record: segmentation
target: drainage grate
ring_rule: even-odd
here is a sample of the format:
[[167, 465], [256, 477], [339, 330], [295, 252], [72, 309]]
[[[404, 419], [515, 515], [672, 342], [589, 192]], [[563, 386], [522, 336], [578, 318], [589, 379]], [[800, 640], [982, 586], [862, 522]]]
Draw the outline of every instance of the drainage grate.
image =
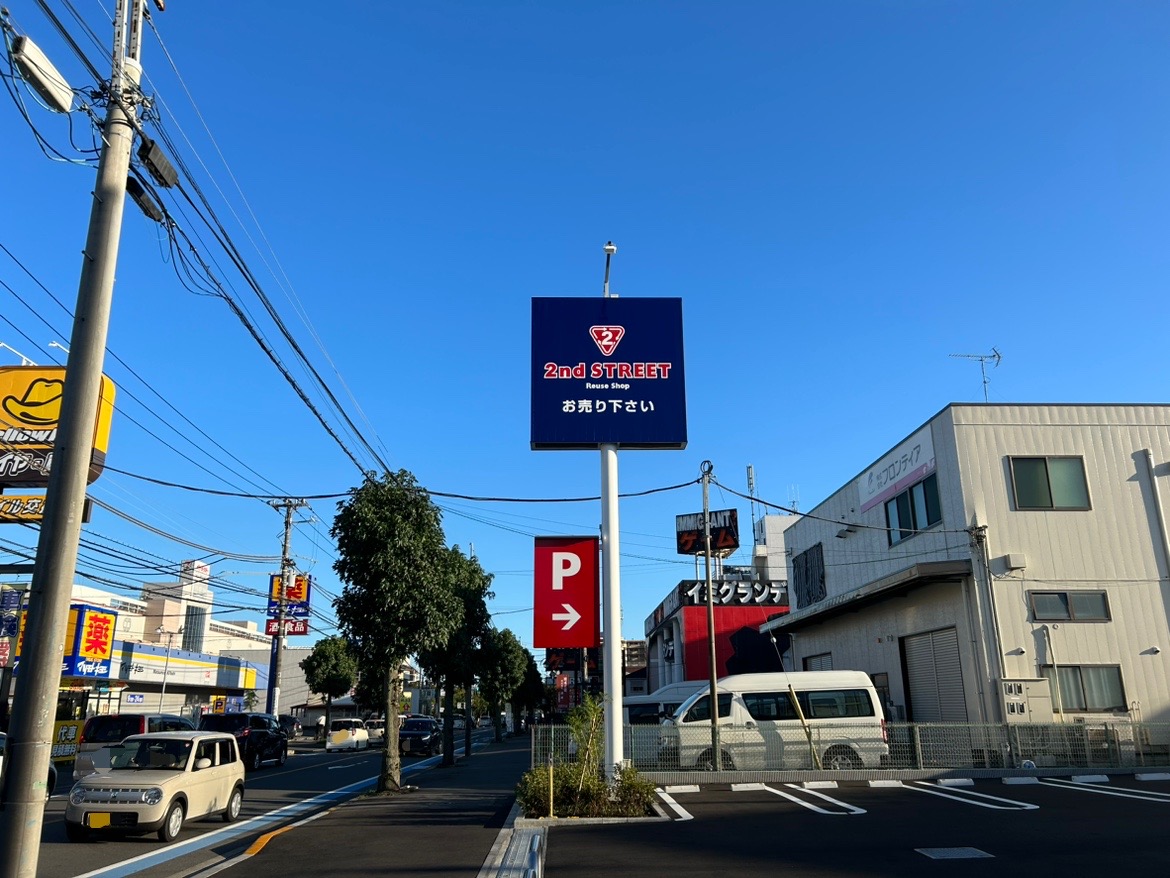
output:
[[972, 847], [948, 847], [944, 848], [924, 848], [914, 849], [919, 853], [931, 859], [962, 859], [985, 858], [993, 858], [993, 855]]

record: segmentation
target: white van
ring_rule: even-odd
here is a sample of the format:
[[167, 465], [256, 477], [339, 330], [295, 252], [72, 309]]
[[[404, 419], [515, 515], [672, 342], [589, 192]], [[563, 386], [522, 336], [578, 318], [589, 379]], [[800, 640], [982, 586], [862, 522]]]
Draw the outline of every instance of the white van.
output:
[[[717, 681], [721, 767], [726, 770], [814, 770], [814, 749], [823, 769], [879, 768], [889, 753], [884, 720], [879, 698], [868, 675], [859, 671], [808, 671], [804, 672], [729, 675]], [[660, 728], [659, 767], [668, 770], [673, 768], [709, 770], [715, 768], [711, 741], [709, 685], [692, 694]], [[794, 695], [807, 724], [807, 731], [793, 702]]]
[[666, 685], [647, 695], [627, 696], [623, 698], [623, 725], [658, 725], [663, 718], [672, 716], [683, 701], [699, 690], [710, 685], [705, 681], [686, 681]]

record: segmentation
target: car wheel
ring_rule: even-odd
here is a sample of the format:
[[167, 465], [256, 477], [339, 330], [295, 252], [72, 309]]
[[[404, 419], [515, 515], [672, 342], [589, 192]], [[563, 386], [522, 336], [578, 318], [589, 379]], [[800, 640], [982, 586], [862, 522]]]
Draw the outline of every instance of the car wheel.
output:
[[259, 747], [253, 751], [249, 760], [248, 767], [254, 771], [259, 770], [262, 766], [263, 759]]
[[287, 759], [287, 745], [282, 745], [279, 755], [277, 759], [277, 765], [283, 766]]
[[237, 785], [232, 792], [227, 805], [222, 815], [223, 822], [227, 823], [231, 823], [238, 819], [242, 806], [243, 789]]
[[842, 746], [830, 748], [823, 757], [822, 765], [825, 770], [836, 771], [858, 769], [863, 767], [861, 760], [851, 748]]
[[88, 832], [82, 825], [69, 822], [65, 823], [66, 836], [69, 841], [79, 843], [88, 841], [90, 836]]
[[158, 831], [158, 838], [164, 842], [171, 842], [178, 836], [183, 824], [185, 813], [184, 804], [180, 801], [175, 801], [169, 807], [162, 826]]
[[[705, 751], [698, 761], [697, 766], [699, 770], [706, 771], [715, 771], [715, 766], [711, 751]], [[724, 770], [735, 770], [735, 766], [730, 754], [725, 751], [721, 751], [721, 768]]]

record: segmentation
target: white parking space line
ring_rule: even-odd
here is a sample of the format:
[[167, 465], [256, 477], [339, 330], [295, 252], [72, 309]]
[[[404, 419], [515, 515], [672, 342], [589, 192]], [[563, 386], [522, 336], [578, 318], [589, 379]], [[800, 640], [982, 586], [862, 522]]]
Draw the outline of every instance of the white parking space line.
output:
[[998, 810], [1038, 810], [1039, 806], [1034, 804], [1013, 800], [976, 792], [972, 790], [959, 790], [952, 788], [943, 788], [926, 781], [915, 781], [905, 785], [906, 789], [914, 790], [950, 799], [974, 806]]
[[1133, 790], [1114, 788], [1105, 788], [1098, 786], [1091, 786], [1055, 778], [1042, 779], [1040, 784], [1063, 789], [1070, 789], [1085, 793], [1129, 798], [1156, 803], [1170, 804], [1170, 794], [1151, 790]]
[[[857, 815], [867, 813], [866, 810], [839, 800], [820, 792], [806, 785], [787, 784], [790, 788], [799, 789], [809, 795], [815, 796], [821, 799], [833, 803], [844, 810], [841, 812], [832, 812], [835, 813], [844, 813], [850, 815]], [[836, 782], [829, 782], [836, 788]]]
[[678, 822], [692, 820], [693, 816], [683, 808], [663, 789], [659, 788], [657, 792], [660, 798], [673, 810], [679, 815]]
[[732, 792], [765, 791], [788, 800], [809, 810], [828, 816], [847, 816], [864, 813], [865, 811], [812, 790], [804, 790], [797, 784], [788, 784], [793, 789], [800, 789], [808, 795], [816, 796], [838, 806], [843, 810], [827, 810], [797, 796], [775, 788], [763, 783], [745, 783], [741, 784], [731, 784]]

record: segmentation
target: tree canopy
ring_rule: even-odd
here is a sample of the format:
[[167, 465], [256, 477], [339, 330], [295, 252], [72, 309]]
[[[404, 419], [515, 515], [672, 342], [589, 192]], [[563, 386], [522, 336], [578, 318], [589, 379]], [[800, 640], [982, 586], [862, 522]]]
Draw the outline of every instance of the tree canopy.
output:
[[344, 585], [334, 604], [340, 629], [359, 660], [362, 674], [372, 674], [383, 679], [387, 740], [378, 790], [400, 789], [401, 779], [397, 721], [401, 663], [410, 656], [443, 645], [463, 620], [463, 604], [449, 585], [450, 551], [445, 545], [440, 512], [410, 472], [401, 470], [378, 477], [370, 472], [339, 506], [331, 532], [339, 552], [333, 567]]

